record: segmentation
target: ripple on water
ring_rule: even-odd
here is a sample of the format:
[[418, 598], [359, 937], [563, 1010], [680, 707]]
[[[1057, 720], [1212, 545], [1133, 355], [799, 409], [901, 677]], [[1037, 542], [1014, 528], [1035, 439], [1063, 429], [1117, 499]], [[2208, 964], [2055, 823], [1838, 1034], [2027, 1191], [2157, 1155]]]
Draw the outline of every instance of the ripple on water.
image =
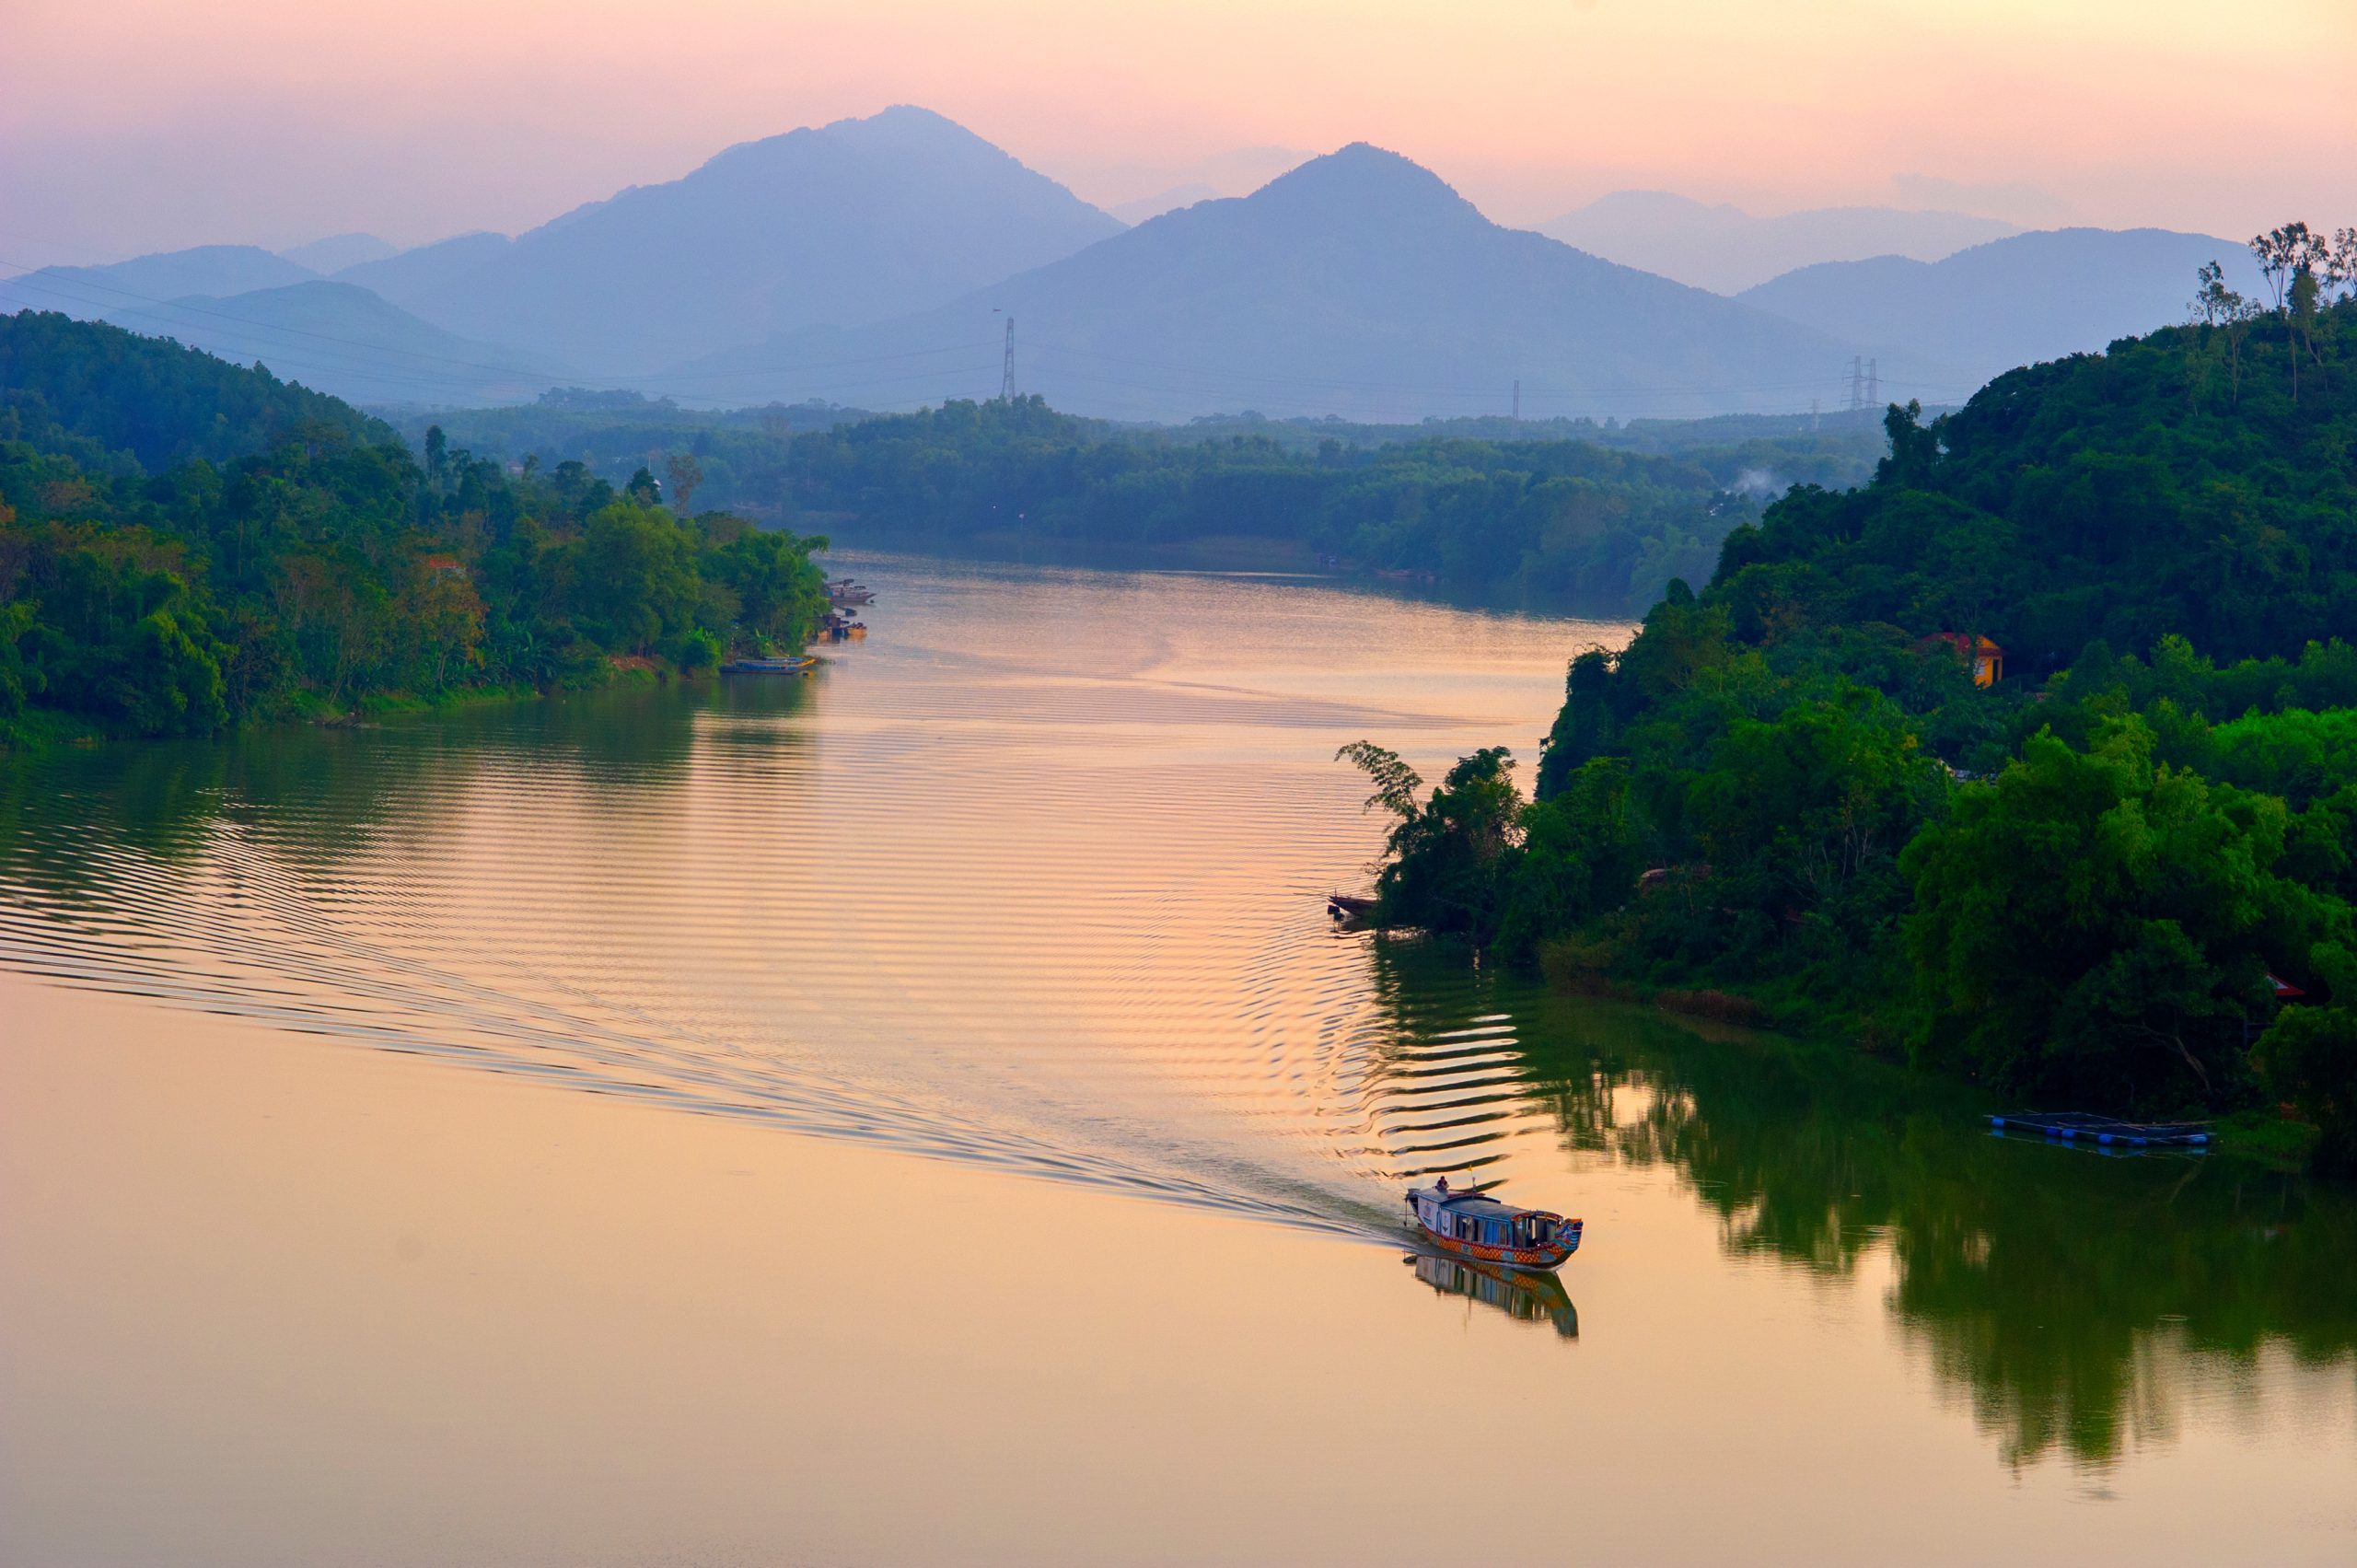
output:
[[276, 732], [220, 743], [107, 749], [16, 765], [0, 833], [0, 962], [46, 976], [512, 1074], [1334, 1230], [1387, 1227], [1398, 1177], [1478, 1166], [1549, 1124], [1520, 1073], [1512, 1018], [1486, 1014], [1479, 987], [1420, 989], [1413, 1007], [1378, 989], [1364, 937], [1329, 930], [1321, 894], [1363, 882], [1381, 833], [1334, 749], [1363, 735], [1399, 748], [1428, 771], [1470, 747], [1545, 728], [1571, 652], [1626, 629], [1465, 612], [1236, 579], [941, 571], [877, 568], [876, 635], [810, 680], [597, 697], [342, 733]]

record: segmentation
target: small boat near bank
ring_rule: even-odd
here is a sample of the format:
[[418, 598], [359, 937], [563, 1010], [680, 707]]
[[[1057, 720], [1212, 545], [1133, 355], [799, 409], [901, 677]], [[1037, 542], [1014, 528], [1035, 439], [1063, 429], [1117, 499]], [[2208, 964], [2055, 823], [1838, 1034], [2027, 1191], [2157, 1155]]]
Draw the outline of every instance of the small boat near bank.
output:
[[1584, 1227], [1583, 1220], [1504, 1203], [1478, 1189], [1452, 1191], [1444, 1176], [1434, 1186], [1410, 1189], [1405, 1199], [1413, 1222], [1424, 1238], [1448, 1252], [1510, 1269], [1549, 1272], [1561, 1266], [1579, 1248]]
[[1988, 1117], [1993, 1132], [2034, 1133], [2054, 1141], [2082, 1143], [2104, 1148], [2176, 1147], [2206, 1152], [2212, 1141], [2212, 1124], [2206, 1121], [2137, 1122], [2076, 1112], [2019, 1112]]
[[807, 656], [745, 657], [725, 661], [718, 668], [720, 674], [788, 674], [807, 673], [815, 668], [819, 661], [814, 657]]

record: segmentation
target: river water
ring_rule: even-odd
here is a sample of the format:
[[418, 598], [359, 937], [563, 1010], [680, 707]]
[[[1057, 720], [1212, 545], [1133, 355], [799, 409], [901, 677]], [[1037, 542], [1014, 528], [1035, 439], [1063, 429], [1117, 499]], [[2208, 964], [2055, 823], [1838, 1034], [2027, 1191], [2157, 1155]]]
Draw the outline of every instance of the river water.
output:
[[[903, 558], [854, 563], [882, 600], [818, 675], [513, 705], [353, 730], [70, 750], [0, 767], [0, 1562], [31, 1563], [1427, 1562], [1495, 1543], [1593, 1562], [2357, 1557], [2357, 1201], [2216, 1157], [2112, 1158], [1987, 1135], [1968, 1096], [1849, 1057], [1557, 994], [1443, 946], [1331, 930], [1323, 893], [1364, 886], [1381, 832], [1337, 746], [1373, 738], [1434, 775], [1460, 752], [1504, 740], [1532, 761], [1571, 655], [1628, 628], [1409, 603], [1285, 580], [945, 564]], [[1589, 1225], [1560, 1282], [1487, 1277], [1402, 1247], [1402, 1180], [1469, 1169]]]

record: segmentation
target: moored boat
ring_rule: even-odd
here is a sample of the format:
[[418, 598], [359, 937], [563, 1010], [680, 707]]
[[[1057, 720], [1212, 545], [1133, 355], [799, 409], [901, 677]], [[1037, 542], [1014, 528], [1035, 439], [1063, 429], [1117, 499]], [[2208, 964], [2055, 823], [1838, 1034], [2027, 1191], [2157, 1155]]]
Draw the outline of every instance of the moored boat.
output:
[[779, 674], [806, 673], [816, 668], [817, 658], [806, 656], [748, 656], [724, 662], [718, 668], [721, 674]]
[[1580, 1219], [1506, 1204], [1477, 1190], [1451, 1191], [1445, 1176], [1432, 1187], [1410, 1189], [1405, 1199], [1414, 1223], [1426, 1240], [1448, 1251], [1510, 1269], [1545, 1271], [1559, 1268], [1579, 1247], [1584, 1226]]

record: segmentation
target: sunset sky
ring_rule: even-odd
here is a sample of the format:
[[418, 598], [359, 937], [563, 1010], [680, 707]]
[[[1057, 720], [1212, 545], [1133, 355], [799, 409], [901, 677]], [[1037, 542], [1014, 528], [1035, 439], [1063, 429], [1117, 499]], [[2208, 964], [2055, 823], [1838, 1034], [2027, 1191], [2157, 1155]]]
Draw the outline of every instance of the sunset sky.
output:
[[406, 244], [478, 226], [517, 231], [626, 184], [674, 178], [728, 144], [908, 101], [940, 110], [1106, 205], [1196, 180], [1239, 192], [1295, 157], [1367, 139], [1430, 165], [1504, 223], [1536, 223], [1614, 188], [1666, 189], [1769, 212], [1838, 202], [1954, 207], [2034, 224], [2157, 225], [2237, 236], [2293, 215], [2334, 226], [2357, 219], [2357, 2], [2292, 0], [2240, 8], [2189, 0], [405, 0], [401, 6], [286, 0], [6, 0], [0, 24], [0, 262], [88, 261], [205, 241], [286, 245], [355, 227]]

